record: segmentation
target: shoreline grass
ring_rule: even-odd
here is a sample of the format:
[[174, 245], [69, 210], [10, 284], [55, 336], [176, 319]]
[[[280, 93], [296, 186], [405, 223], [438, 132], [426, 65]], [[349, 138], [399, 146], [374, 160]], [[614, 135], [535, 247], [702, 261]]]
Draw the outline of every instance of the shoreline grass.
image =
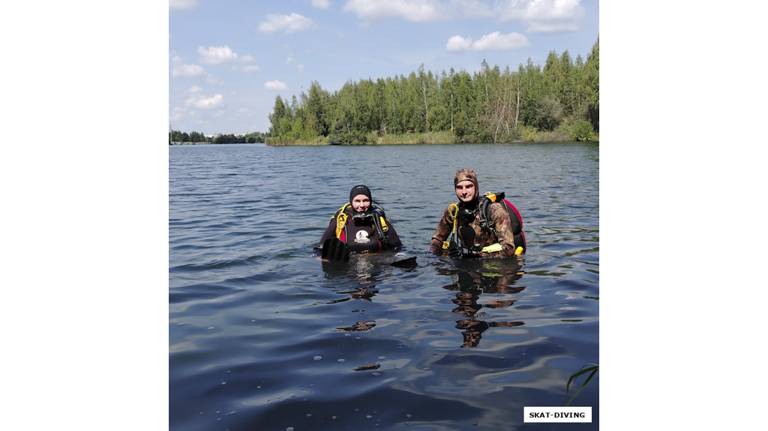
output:
[[456, 143], [456, 139], [454, 135], [451, 131], [441, 131], [437, 132], [415, 133], [393, 134], [386, 134], [380, 135], [374, 132], [366, 134], [367, 141], [366, 145], [410, 145], [433, 144], [452, 144]]
[[307, 139], [294, 139], [283, 137], [268, 137], [265, 139], [267, 146], [321, 146], [330, 144], [328, 137], [318, 136], [313, 138]]
[[[332, 144], [329, 137], [320, 136], [308, 139], [295, 139], [284, 137], [266, 137], [266, 144], [270, 146], [308, 146], [341, 145], [349, 146], [364, 145], [372, 146], [377, 145], [435, 145], [458, 144], [482, 144], [493, 143], [488, 141], [478, 142], [458, 139], [451, 131], [439, 131], [439, 132], [391, 134], [378, 135], [375, 131], [365, 134], [365, 142], [355, 143]], [[593, 134], [590, 139], [584, 140], [575, 139], [567, 130], [559, 129], [551, 131], [540, 131], [530, 128], [521, 128], [519, 135], [516, 139], [506, 139], [496, 144], [556, 143], [589, 142], [599, 144], [599, 134]]]

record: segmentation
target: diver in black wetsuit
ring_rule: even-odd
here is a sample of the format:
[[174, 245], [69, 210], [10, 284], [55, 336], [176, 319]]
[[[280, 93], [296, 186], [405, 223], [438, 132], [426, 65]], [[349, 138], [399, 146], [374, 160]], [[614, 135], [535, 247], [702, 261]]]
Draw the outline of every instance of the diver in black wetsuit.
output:
[[355, 185], [350, 192], [349, 202], [342, 206], [332, 217], [320, 241], [320, 245], [330, 238], [337, 238], [354, 252], [361, 253], [372, 253], [387, 250], [400, 250], [402, 244], [392, 223], [388, 220], [383, 209], [373, 202], [370, 189], [364, 185]]

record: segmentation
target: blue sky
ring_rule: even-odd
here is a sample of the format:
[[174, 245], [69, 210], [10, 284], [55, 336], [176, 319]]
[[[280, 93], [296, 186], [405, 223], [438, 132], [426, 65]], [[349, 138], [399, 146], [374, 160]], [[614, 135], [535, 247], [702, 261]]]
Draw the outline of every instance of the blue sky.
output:
[[574, 59], [578, 54], [585, 58], [598, 36], [598, 1], [594, 0], [308, 0], [282, 1], [209, 0], [170, 0], [170, 124], [176, 130], [203, 132], [207, 134], [268, 131], [268, 117], [277, 95], [289, 98], [306, 90], [313, 79], [332, 93], [348, 81], [408, 74], [424, 64], [425, 68], [437, 72], [450, 69], [476, 71], [484, 58], [490, 64], [515, 69], [529, 58], [540, 65], [551, 50], [568, 51]]

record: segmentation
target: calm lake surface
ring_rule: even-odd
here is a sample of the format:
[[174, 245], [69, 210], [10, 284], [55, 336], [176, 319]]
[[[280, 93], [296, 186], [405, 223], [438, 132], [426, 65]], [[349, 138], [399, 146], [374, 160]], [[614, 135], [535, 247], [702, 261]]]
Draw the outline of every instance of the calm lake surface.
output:
[[[170, 146], [170, 428], [176, 430], [429, 430], [598, 429], [598, 374], [572, 401], [571, 406], [592, 406], [593, 424], [523, 424], [523, 406], [565, 406], [575, 389], [566, 392], [567, 378], [587, 364], [598, 363], [599, 298], [598, 146], [589, 144], [320, 147], [269, 147], [258, 145]], [[464, 262], [429, 255], [426, 247], [444, 208], [453, 200], [453, 173], [462, 166], [477, 169], [481, 191], [503, 191], [523, 214], [529, 249], [522, 259]], [[347, 201], [351, 185], [367, 183], [395, 226], [409, 254], [418, 256], [418, 266], [410, 270], [387, 265], [386, 256], [358, 256], [342, 268], [325, 265], [311, 253], [334, 211]]]

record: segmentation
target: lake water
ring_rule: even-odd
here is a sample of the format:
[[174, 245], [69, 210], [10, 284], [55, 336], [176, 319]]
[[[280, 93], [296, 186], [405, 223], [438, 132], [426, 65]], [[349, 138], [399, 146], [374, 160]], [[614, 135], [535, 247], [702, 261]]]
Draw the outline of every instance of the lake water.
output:
[[[176, 430], [429, 430], [598, 429], [598, 374], [575, 398], [565, 389], [569, 376], [598, 359], [599, 299], [598, 146], [589, 144], [318, 147], [267, 147], [262, 145], [170, 146], [170, 428]], [[523, 259], [459, 262], [430, 255], [426, 248], [443, 209], [454, 199], [452, 178], [461, 166], [477, 169], [481, 191], [503, 191], [523, 214], [529, 249]], [[342, 268], [325, 266], [311, 253], [334, 211], [347, 201], [351, 185], [367, 183], [395, 226], [409, 254], [418, 256], [418, 267], [410, 269], [389, 266], [380, 255], [356, 257]], [[563, 406], [570, 400], [572, 406], [592, 406], [593, 424], [523, 424], [523, 406]]]

